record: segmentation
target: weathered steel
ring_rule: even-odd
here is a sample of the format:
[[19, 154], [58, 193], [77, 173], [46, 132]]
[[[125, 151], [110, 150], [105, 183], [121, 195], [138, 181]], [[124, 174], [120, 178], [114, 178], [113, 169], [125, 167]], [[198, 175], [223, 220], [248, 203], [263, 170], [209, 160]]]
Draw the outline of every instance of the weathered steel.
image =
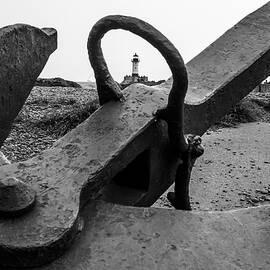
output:
[[168, 178], [172, 183], [178, 163], [171, 155], [166, 129], [166, 124], [155, 120], [153, 113], [159, 107], [165, 107], [167, 94], [149, 87], [145, 88], [137, 85], [124, 92], [125, 102], [110, 102], [103, 106], [93, 114], [83, 123], [59, 140], [49, 149], [27, 161], [0, 167], [0, 180], [12, 176], [29, 184], [37, 193], [35, 206], [32, 211], [16, 220], [5, 220], [0, 223], [0, 261], [2, 265], [7, 264], [17, 267], [39, 265], [52, 260], [63, 253], [66, 246], [71, 245], [70, 240], [74, 238], [78, 231], [78, 215], [81, 207], [92, 197], [97, 197], [104, 187], [137, 156], [146, 150], [149, 154], [148, 159], [149, 183], [146, 189], [133, 201], [129, 199], [128, 203], [150, 206], [160, 195], [160, 189], [164, 190], [168, 185]]
[[30, 186], [19, 180], [13, 177], [9, 177], [0, 181], [0, 217], [13, 217], [18, 216], [24, 214], [28, 211], [31, 210], [34, 205], [35, 201], [35, 192]]
[[[81, 149], [81, 135], [77, 136], [75, 144], [68, 142], [58, 160], [61, 164], [65, 163], [64, 152], [70, 160], [75, 155], [83, 155], [75, 161], [77, 166], [73, 169], [61, 167], [54, 158], [48, 159], [49, 165], [44, 158], [39, 157], [34, 163], [33, 169], [37, 164], [49, 168], [55, 167], [60, 174], [61, 178], [67, 173], [72, 175], [79, 169], [81, 173], [79, 178], [71, 179], [67, 182], [58, 180], [54, 170], [50, 169], [43, 181], [38, 183], [42, 188], [37, 190], [37, 204], [36, 211], [42, 211], [42, 216], [35, 212], [24, 219], [26, 223], [18, 223], [20, 232], [32, 232], [32, 236], [28, 238], [27, 247], [19, 246], [22, 242], [18, 241], [18, 237], [12, 239], [10, 227], [6, 228], [2, 227], [5, 234], [10, 240], [8, 249], [5, 245], [0, 246], [1, 253], [0, 258], [2, 264], [17, 267], [35, 266], [46, 263], [60, 255], [63, 250], [55, 251], [56, 242], [64, 246], [76, 235], [79, 207], [84, 205], [90, 195], [89, 190], [101, 189], [109, 179], [132, 161], [136, 155], [143, 151], [155, 151], [150, 148], [162, 149], [162, 141], [158, 138], [154, 141], [152, 136], [156, 130], [143, 132], [142, 120], [147, 124], [149, 115], [154, 121], [152, 106], [160, 102], [158, 98], [154, 102], [137, 103], [126, 97], [126, 101], [118, 104], [111, 104], [112, 108], [110, 113], [99, 113], [99, 129], [96, 125], [92, 129], [92, 135], [104, 127], [108, 128], [109, 121], [117, 121], [112, 128], [111, 133], [109, 129], [106, 135], [111, 135], [114, 142], [110, 140], [105, 143], [110, 150], [105, 158], [109, 158], [111, 174], [102, 176], [98, 173], [99, 183], [88, 177], [90, 169], [97, 171], [103, 161], [98, 158], [102, 154], [102, 150], [108, 150], [104, 144], [101, 145], [103, 149], [98, 148], [89, 154], [85, 149]], [[170, 116], [165, 118], [169, 126], [170, 143], [174, 145], [168, 148], [174, 147], [178, 155], [172, 155], [170, 150], [166, 148], [168, 159], [172, 165], [177, 164], [181, 151], [187, 151], [188, 145], [183, 133], [183, 102], [187, 87], [187, 80], [185, 67], [180, 55], [170, 42], [154, 28], [147, 24], [134, 18], [124, 17], [105, 17], [99, 27], [95, 28], [95, 34], [91, 33], [88, 44], [95, 47], [89, 59], [99, 59], [94, 67], [97, 72], [106, 65], [105, 61], [102, 56], [101, 47], [96, 45], [100, 42], [99, 38], [105, 30], [101, 26], [108, 23], [120, 20], [124, 25], [128, 24], [128, 29], [135, 32], [137, 31], [151, 41], [166, 57], [175, 79], [169, 98], [168, 106], [161, 112]], [[140, 129], [145, 142], [138, 145], [138, 138], [132, 139], [129, 143], [130, 137], [139, 134], [128, 131], [126, 122], [131, 123], [131, 119], [141, 121], [132, 127]], [[127, 148], [120, 151], [118, 142], [127, 135], [127, 144], [135, 144], [133, 147], [129, 145], [132, 151]], [[168, 171], [170, 165], [162, 169], [166, 176], [174, 175], [174, 170]], [[13, 173], [17, 177], [22, 177], [24, 173], [19, 164], [18, 171]], [[167, 177], [155, 175], [155, 180], [166, 182]], [[153, 162], [149, 164], [153, 168], [164, 163], [163, 158], [161, 162]], [[104, 139], [106, 134], [97, 132], [97, 139]], [[140, 203], [149, 204], [144, 193], [144, 198], [140, 198]], [[54, 179], [48, 183], [51, 172], [54, 172]], [[136, 115], [142, 109], [147, 109], [143, 115]], [[49, 226], [59, 229], [47, 232]], [[156, 153], [150, 153], [149, 159], [155, 158]], [[92, 143], [88, 140], [85, 147], [90, 148]], [[113, 89], [107, 87], [107, 92], [113, 93]], [[153, 173], [150, 173], [149, 182], [153, 179]], [[99, 54], [95, 55], [95, 49], [99, 49]], [[52, 151], [54, 156], [57, 150], [55, 147]], [[105, 70], [106, 78], [110, 72]], [[101, 100], [104, 99], [99, 88]], [[95, 123], [92, 118], [88, 124]], [[103, 118], [108, 121], [102, 125]], [[98, 88], [102, 83], [97, 80]], [[156, 45], [163, 41], [165, 45]], [[120, 159], [119, 164], [113, 158]], [[41, 178], [40, 171], [36, 178]], [[168, 144], [166, 136], [162, 134], [165, 138], [165, 142]], [[107, 173], [108, 168], [100, 174]], [[19, 255], [18, 261], [13, 259]], [[145, 28], [143, 34], [139, 31]], [[27, 237], [23, 233], [21, 238]], [[46, 192], [42, 191], [44, 185]], [[97, 79], [100, 74], [96, 73]], [[117, 117], [113, 118], [115, 112]], [[45, 179], [47, 185], [43, 184]], [[120, 128], [119, 132], [116, 127]]]
[[[30, 186], [19, 180], [13, 177], [8, 178], [0, 180], [0, 217], [13, 217], [18, 216], [25, 213], [30, 210], [31, 210], [34, 205], [35, 201], [35, 192]], [[0, 150], [0, 166], [11, 164], [10, 162]]]
[[232, 269], [243, 269], [248, 270], [259, 269], [266, 270], [270, 269], [270, 232], [269, 205], [253, 208], [234, 210], [224, 212], [216, 211], [187, 211], [152, 208], [136, 208], [110, 204], [102, 202], [91, 202], [83, 211], [84, 226], [83, 230], [71, 249], [66, 252], [62, 257], [47, 266], [32, 269], [49, 270], [119, 270], [130, 269], [134, 270], [171, 269], [183, 270], [190, 269], [194, 270], [205, 269], [225, 270]]
[[[9, 177], [7, 178], [1, 179], [0, 184], [0, 217], [16, 217], [20, 215], [24, 214], [30, 210], [31, 210], [34, 205], [35, 201], [35, 197], [36, 193], [30, 186], [19, 180], [13, 177]], [[0, 150], [0, 166], [11, 164], [10, 162]]]
[[156, 115], [167, 122], [168, 126], [169, 137], [173, 147], [179, 154], [185, 151], [187, 151], [188, 145], [183, 133], [184, 103], [184, 99], [187, 91], [188, 81], [185, 65], [181, 56], [178, 51], [170, 41], [161, 33], [151, 25], [143, 21], [133, 17], [114, 15], [116, 16], [107, 16], [98, 21], [93, 27], [89, 35], [88, 42], [88, 51], [91, 64], [94, 70], [99, 98], [101, 105], [109, 101], [122, 99], [122, 94], [119, 86], [113, 79], [108, 70], [101, 48], [101, 39], [109, 30], [116, 29], [122, 29], [127, 30], [145, 39], [160, 52], [167, 62], [171, 70], [173, 81], [168, 98], [168, 104], [165, 109], [159, 110]]
[[[88, 51], [90, 61], [94, 70], [99, 97], [101, 105], [109, 101], [120, 100], [123, 96], [119, 86], [113, 79], [108, 70], [101, 48], [101, 39], [109, 30], [116, 29], [122, 29], [127, 30], [142, 37], [158, 49], [167, 62], [172, 72], [173, 83], [168, 98], [168, 105], [163, 109], [159, 109], [155, 114], [158, 118], [166, 121], [168, 126], [168, 132], [171, 145], [173, 151], [172, 155], [177, 156], [184, 160], [177, 170], [176, 177], [177, 183], [181, 181], [180, 190], [177, 187], [175, 193], [170, 193], [169, 199], [177, 209], [183, 209], [190, 210], [189, 195], [188, 189], [191, 171], [197, 157], [204, 153], [193, 141], [188, 143], [183, 133], [184, 105], [184, 100], [187, 89], [188, 81], [186, 69], [182, 58], [177, 50], [169, 40], [156, 29], [147, 23], [134, 17], [121, 16], [108, 16], [101, 19], [93, 26], [88, 39]], [[194, 151], [197, 155], [191, 155]]]
[[[56, 31], [51, 28], [45, 28], [41, 30], [37, 28], [28, 25], [18, 24], [16, 25], [8, 26], [0, 29], [0, 119], [0, 148], [8, 135], [11, 129], [14, 120], [24, 104], [26, 99], [30, 93], [38, 76], [46, 63], [50, 54], [56, 49], [57, 43], [57, 38]], [[11, 176], [0, 180], [0, 216], [17, 216], [31, 209], [34, 204], [35, 192], [31, 187]]]
[[167, 197], [170, 202], [176, 209], [187, 210], [191, 210], [189, 191], [189, 187], [191, 175], [192, 170], [196, 160], [199, 157], [205, 152], [201, 144], [201, 139], [199, 136], [189, 135], [187, 136], [188, 144], [188, 150], [182, 153], [181, 154], [181, 162], [177, 169], [175, 179], [174, 192], [168, 192]]
[[[224, 33], [223, 35], [185, 65], [188, 71], [189, 83], [188, 91], [185, 100], [185, 120], [184, 125], [185, 129], [185, 133], [190, 133], [202, 135], [207, 129], [224, 115], [236, 104], [259, 84], [270, 75], [270, 2], [269, 2], [243, 19], [229, 30]], [[166, 87], [170, 88], [172, 82], [170, 78]]]
[[24, 104], [36, 80], [46, 63], [50, 54], [57, 48], [57, 34], [55, 29], [49, 28], [40, 29], [24, 24], [17, 24], [4, 27], [0, 29], [0, 111], [0, 148], [9, 133], [14, 120]]
[[[168, 91], [171, 87], [171, 80], [161, 87], [148, 87], [137, 84], [129, 86], [124, 92], [125, 102], [108, 102], [83, 123], [54, 144], [52, 148], [28, 161], [0, 167], [0, 179], [12, 176], [25, 180], [37, 190], [37, 204], [33, 211], [16, 220], [0, 220], [0, 263], [12, 262], [15, 267], [38, 264], [52, 259], [59, 254], [81, 228], [78, 218], [83, 205], [92, 197], [97, 197], [100, 193], [107, 194], [117, 193], [116, 185], [109, 189], [112, 179], [142, 153], [146, 153], [149, 172], [147, 188], [133, 198], [128, 198], [125, 203], [147, 206], [154, 202], [168, 187], [173, 181], [178, 163], [172, 159], [166, 124], [153, 117], [153, 113], [167, 104]], [[190, 104], [185, 107], [185, 130], [190, 133], [202, 133], [220, 116], [253, 88], [269, 74], [270, 34], [269, 16], [270, 4], [269, 3], [246, 18], [188, 64], [191, 74], [191, 84], [186, 101]], [[84, 229], [85, 233], [89, 234], [90, 240], [81, 246], [53, 264], [54, 269], [86, 268], [93, 263], [96, 252], [102, 257], [104, 249], [94, 245], [94, 237], [100, 235], [97, 243], [106, 244], [105, 239], [99, 230], [103, 231], [106, 215], [115, 214], [110, 208], [108, 212], [101, 208], [97, 216], [90, 214], [91, 206], [84, 215], [90, 218], [89, 225], [92, 230]], [[112, 256], [119, 250], [133, 255], [125, 241], [126, 236], [117, 238], [117, 232], [127, 228], [121, 226], [121, 220], [117, 217], [113, 232], [114, 238], [110, 238], [111, 220], [106, 228], [108, 240], [114, 243]], [[181, 227], [171, 228], [172, 223], [166, 224], [167, 215], [158, 217], [158, 221], [153, 219], [153, 227], [149, 226], [151, 230], [161, 222], [161, 231], [170, 228], [170, 232], [181, 231]], [[132, 208], [131, 213], [124, 212], [118, 215], [123, 216], [123, 222], [128, 221], [137, 210], [150, 215], [149, 210]], [[263, 249], [264, 243], [259, 240], [270, 236], [261, 234], [254, 242], [259, 244], [256, 253]], [[178, 221], [189, 217], [203, 214], [189, 213], [180, 217]], [[137, 226], [146, 231], [148, 223], [138, 222]], [[222, 241], [227, 238], [216, 240], [212, 247], [214, 251]], [[199, 78], [201, 83], [205, 82], [200, 89], [193, 78]], [[253, 212], [257, 219], [261, 216], [258, 209]], [[191, 219], [186, 227], [193, 228]], [[170, 211], [170, 216], [182, 215]], [[201, 228], [197, 226], [199, 235], [203, 232]], [[223, 55], [227, 48], [228, 59]], [[78, 261], [73, 260], [74, 256], [81, 259]], [[177, 239], [181, 239], [181, 235], [175, 235]], [[205, 213], [208, 219], [211, 213]], [[262, 221], [266, 217], [261, 213]], [[197, 94], [196, 87], [202, 94]], [[103, 221], [98, 224], [98, 217]], [[216, 218], [223, 217], [217, 213]], [[221, 40], [224, 46], [221, 51]], [[215, 62], [220, 66], [217, 70]], [[89, 257], [90, 249], [93, 257]], [[203, 242], [208, 243], [209, 237]], [[190, 234], [186, 239], [191, 239]], [[136, 175], [136, 171], [130, 172]]]

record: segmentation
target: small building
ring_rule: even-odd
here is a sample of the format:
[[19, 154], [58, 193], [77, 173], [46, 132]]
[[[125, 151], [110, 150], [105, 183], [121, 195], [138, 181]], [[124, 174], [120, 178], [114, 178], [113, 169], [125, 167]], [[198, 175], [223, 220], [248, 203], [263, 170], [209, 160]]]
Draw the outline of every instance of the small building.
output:
[[120, 84], [123, 89], [131, 84], [136, 83], [144, 83], [148, 82], [148, 77], [146, 76], [139, 76], [139, 64], [140, 60], [138, 55], [135, 53], [133, 56], [132, 60], [131, 58], [132, 66], [132, 75], [128, 75], [124, 76], [124, 80]]

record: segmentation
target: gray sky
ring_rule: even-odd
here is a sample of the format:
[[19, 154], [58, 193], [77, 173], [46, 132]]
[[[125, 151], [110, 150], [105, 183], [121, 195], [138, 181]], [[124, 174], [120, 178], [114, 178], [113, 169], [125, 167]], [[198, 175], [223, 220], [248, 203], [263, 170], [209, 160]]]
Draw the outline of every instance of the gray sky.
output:
[[[117, 14], [134, 16], [146, 21], [154, 26], [173, 42], [186, 63], [212, 42], [245, 16], [269, 1], [260, 0], [161, 0], [79, 0], [75, 1], [67, 0], [2, 0], [1, 6], [0, 27], [16, 23], [24, 23], [39, 27], [55, 27], [58, 32], [58, 49], [50, 58], [40, 77], [61, 77], [72, 80], [79, 81], [94, 80], [93, 72], [89, 62], [86, 45], [89, 32], [95, 22], [106, 15]], [[117, 30], [108, 32], [102, 40], [103, 51], [110, 71], [116, 81], [120, 82], [125, 74], [131, 74], [131, 58], [134, 52], [138, 54], [141, 60], [139, 68], [140, 75], [145, 75], [154, 80], [167, 79], [171, 73], [165, 61], [156, 49], [140, 38], [126, 31]]]

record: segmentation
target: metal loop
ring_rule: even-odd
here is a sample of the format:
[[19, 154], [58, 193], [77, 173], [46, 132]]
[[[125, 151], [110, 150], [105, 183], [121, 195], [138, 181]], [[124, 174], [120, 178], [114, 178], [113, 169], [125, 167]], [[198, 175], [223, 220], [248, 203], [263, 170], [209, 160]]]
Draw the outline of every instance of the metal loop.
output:
[[186, 94], [188, 82], [187, 73], [183, 60], [177, 49], [174, 46], [166, 37], [151, 25], [143, 21], [133, 17], [116, 15], [112, 15], [103, 18], [94, 25], [89, 35], [88, 42], [88, 52], [90, 62], [94, 70], [99, 98], [101, 105], [109, 101], [121, 99], [123, 95], [119, 86], [113, 79], [108, 70], [108, 68], [104, 59], [101, 47], [101, 40], [105, 33], [113, 29], [120, 29], [127, 30], [145, 39], [157, 49], [158, 49], [167, 62], [171, 70], [173, 79], [173, 84], [168, 99], [168, 104], [167, 108], [157, 112], [157, 116], [165, 120], [168, 124], [168, 131], [171, 142], [178, 152], [186, 151], [188, 147], [187, 142], [183, 134], [183, 125], [184, 99]]

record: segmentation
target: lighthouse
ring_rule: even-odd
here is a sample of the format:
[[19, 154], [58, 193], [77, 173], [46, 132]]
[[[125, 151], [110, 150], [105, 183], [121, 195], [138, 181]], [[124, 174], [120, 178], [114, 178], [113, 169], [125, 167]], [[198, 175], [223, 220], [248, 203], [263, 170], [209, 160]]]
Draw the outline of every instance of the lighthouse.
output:
[[131, 60], [132, 64], [132, 74], [130, 75], [125, 75], [123, 80], [120, 85], [121, 85], [122, 89], [123, 89], [128, 86], [134, 83], [142, 83], [148, 85], [152, 84], [150, 83], [152, 82], [148, 82], [148, 77], [146, 76], [139, 76], [139, 70], [138, 68], [140, 60], [139, 61], [139, 56], [135, 53], [132, 58]]
[[140, 61], [138, 55], [135, 53], [133, 56], [132, 61], [131, 59], [132, 65], [132, 77], [139, 77], [139, 73], [138, 69], [139, 61]]

